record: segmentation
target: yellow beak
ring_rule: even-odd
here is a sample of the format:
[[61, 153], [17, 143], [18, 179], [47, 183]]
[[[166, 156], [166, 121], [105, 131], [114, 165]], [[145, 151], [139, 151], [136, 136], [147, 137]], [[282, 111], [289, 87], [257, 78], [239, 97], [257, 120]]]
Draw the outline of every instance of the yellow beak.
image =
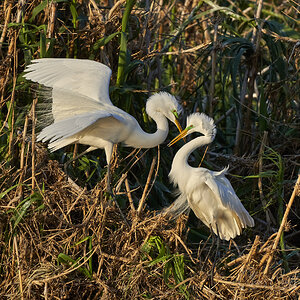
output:
[[179, 133], [168, 145], [168, 147], [172, 146], [175, 143], [186, 136], [188, 132], [188, 131], [192, 128], [188, 127], [186, 128]]
[[180, 133], [182, 132], [182, 128], [177, 118], [175, 118], [175, 123]]

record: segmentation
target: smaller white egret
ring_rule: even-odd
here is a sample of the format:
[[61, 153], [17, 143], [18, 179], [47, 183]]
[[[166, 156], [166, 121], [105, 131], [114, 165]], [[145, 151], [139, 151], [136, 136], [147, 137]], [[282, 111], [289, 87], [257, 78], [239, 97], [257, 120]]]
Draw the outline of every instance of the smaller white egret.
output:
[[158, 93], [151, 96], [146, 103], [146, 112], [157, 124], [157, 131], [151, 134], [143, 131], [135, 118], [112, 104], [109, 95], [109, 83], [112, 71], [105, 65], [91, 60], [75, 59], [47, 58], [34, 60], [25, 69], [25, 78], [43, 85], [52, 89], [50, 102], [46, 104], [45, 112], [51, 112], [53, 123], [43, 128], [37, 137], [37, 141], [49, 141], [48, 147], [52, 152], [73, 143], [85, 144], [90, 146], [85, 153], [102, 147], [105, 151], [108, 168], [107, 177], [107, 188], [109, 188], [109, 167], [114, 144], [122, 142], [127, 146], [138, 148], [152, 148], [162, 143], [166, 138], [169, 130], [168, 119], [176, 125], [181, 132], [181, 127], [177, 120], [181, 107], [175, 97], [165, 92]]
[[214, 140], [216, 133], [216, 129], [213, 119], [202, 113], [194, 113], [187, 117], [187, 127], [176, 137], [169, 143], [169, 147], [185, 136], [194, 132], [199, 132], [205, 135], [193, 139], [179, 149], [174, 158], [169, 176], [174, 185], [178, 185], [180, 194], [171, 207], [166, 212], [178, 215], [185, 211], [190, 207], [198, 218], [207, 226], [212, 228], [213, 232], [222, 239], [227, 240], [232, 239], [241, 234], [242, 228], [250, 227], [254, 227], [254, 221], [242, 204], [229, 181], [225, 176], [228, 167], [219, 172], [214, 172], [202, 167], [198, 168], [191, 167], [187, 162], [188, 157], [193, 151], [199, 147], [210, 143]]

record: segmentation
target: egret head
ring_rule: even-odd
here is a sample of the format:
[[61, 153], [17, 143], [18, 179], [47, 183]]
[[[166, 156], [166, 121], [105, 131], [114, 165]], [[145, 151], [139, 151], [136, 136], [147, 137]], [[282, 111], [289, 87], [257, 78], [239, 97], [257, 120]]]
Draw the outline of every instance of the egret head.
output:
[[187, 125], [185, 129], [176, 137], [170, 142], [168, 146], [170, 146], [186, 136], [194, 132], [199, 132], [203, 134], [204, 136], [211, 137], [211, 140], [214, 140], [216, 133], [216, 128], [214, 122], [214, 120], [203, 113], [193, 113], [187, 117]]
[[153, 95], [149, 98], [146, 104], [146, 111], [149, 116], [154, 119], [155, 119], [160, 116], [163, 115], [176, 125], [181, 133], [182, 129], [178, 121], [178, 117], [182, 111], [182, 107], [174, 96], [166, 92], [161, 92]]

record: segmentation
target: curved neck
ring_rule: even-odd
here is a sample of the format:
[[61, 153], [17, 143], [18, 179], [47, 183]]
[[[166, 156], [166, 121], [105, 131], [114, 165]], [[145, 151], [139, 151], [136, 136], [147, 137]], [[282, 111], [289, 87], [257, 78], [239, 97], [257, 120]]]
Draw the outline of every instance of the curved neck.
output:
[[131, 144], [130, 137], [127, 142], [127, 143], [130, 147], [130, 144], [136, 148], [151, 148], [156, 146], [164, 142], [167, 136], [169, 129], [167, 118], [164, 115], [160, 114], [156, 114], [152, 119], [156, 122], [157, 128], [156, 132], [152, 133], [148, 133], [142, 130], [140, 127], [135, 129], [135, 134], [131, 136], [134, 140]]
[[176, 168], [182, 169], [186, 167], [191, 167], [189, 166], [187, 161], [190, 154], [196, 149], [204, 145], [210, 144], [213, 140], [214, 139], [210, 136], [201, 136], [192, 140], [180, 148], [177, 152], [173, 160], [172, 165], [172, 170], [176, 165]]

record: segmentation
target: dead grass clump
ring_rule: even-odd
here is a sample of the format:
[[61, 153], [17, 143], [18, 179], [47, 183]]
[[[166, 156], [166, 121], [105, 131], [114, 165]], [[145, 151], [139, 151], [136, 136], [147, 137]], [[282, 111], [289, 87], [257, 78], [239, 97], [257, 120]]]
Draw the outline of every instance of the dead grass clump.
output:
[[[90, 191], [80, 188], [72, 181], [68, 181], [56, 162], [50, 161], [36, 173], [36, 182], [43, 182], [43, 190], [38, 198], [37, 193], [30, 195], [30, 190], [24, 189], [24, 199], [29, 199], [16, 208], [6, 208], [2, 199], [1, 207], [6, 210], [7, 217], [2, 220], [1, 258], [2, 278], [1, 284], [2, 296], [8, 298], [39, 299], [137, 299], [148, 297], [155, 299], [210, 299], [215, 297], [223, 299], [233, 298], [242, 299], [250, 296], [256, 299], [296, 299], [300, 284], [299, 270], [295, 269], [288, 273], [284, 273], [282, 257], [272, 250], [276, 234], [273, 234], [264, 244], [257, 235], [252, 245], [241, 241], [238, 249], [231, 244], [223, 243], [218, 251], [216, 263], [212, 262], [216, 250], [209, 240], [199, 246], [198, 252], [184, 240], [187, 219], [183, 216], [175, 222], [167, 219], [162, 215], [143, 211], [139, 217], [133, 210], [125, 211], [126, 223], [122, 218], [116, 205], [106, 198], [100, 185]], [[271, 252], [273, 259], [268, 272], [264, 274], [266, 264]], [[6, 196], [13, 199], [15, 191], [11, 190]], [[22, 220], [17, 218], [22, 214]]]
[[[227, 299], [297, 299], [299, 292], [299, 201], [287, 207], [288, 200], [293, 191], [299, 195], [294, 187], [300, 164], [299, 147], [299, 60], [298, 7], [295, 1], [284, 1], [276, 7], [272, 1], [259, 1], [254, 5], [241, 1], [47, 1], [43, 0], [25, 1], [0, 1], [0, 279], [0, 299], [210, 299], [214, 298]], [[161, 146], [161, 154], [153, 150], [135, 150], [119, 147], [113, 166], [116, 198], [123, 210], [119, 210], [114, 202], [104, 191], [104, 181], [97, 182], [105, 174], [104, 163], [94, 152], [76, 162], [68, 180], [58, 163], [50, 160], [47, 150], [34, 141], [39, 129], [35, 114], [39, 115], [38, 94], [31, 94], [30, 83], [24, 80], [22, 73], [31, 60], [45, 57], [89, 58], [109, 65], [113, 71], [110, 94], [113, 103], [133, 115], [147, 132], [155, 132], [155, 124], [144, 115], [146, 96], [156, 91], [169, 91], [182, 100], [185, 116], [196, 111], [205, 112], [213, 116], [218, 126], [218, 135], [202, 165], [215, 170], [230, 164], [230, 179], [237, 193], [255, 220], [255, 227], [244, 231], [242, 235], [229, 243], [222, 242], [218, 249], [206, 232], [202, 235], [201, 229], [193, 230], [193, 215], [188, 220], [183, 216], [175, 222], [150, 210], [167, 204], [171, 199], [167, 175], [176, 150]], [[69, 159], [82, 151], [76, 146], [50, 155], [60, 161]], [[199, 149], [190, 158], [195, 164], [200, 162], [204, 149]], [[175, 136], [174, 128], [170, 127], [170, 137]], [[130, 10], [126, 3], [136, 4]]]

